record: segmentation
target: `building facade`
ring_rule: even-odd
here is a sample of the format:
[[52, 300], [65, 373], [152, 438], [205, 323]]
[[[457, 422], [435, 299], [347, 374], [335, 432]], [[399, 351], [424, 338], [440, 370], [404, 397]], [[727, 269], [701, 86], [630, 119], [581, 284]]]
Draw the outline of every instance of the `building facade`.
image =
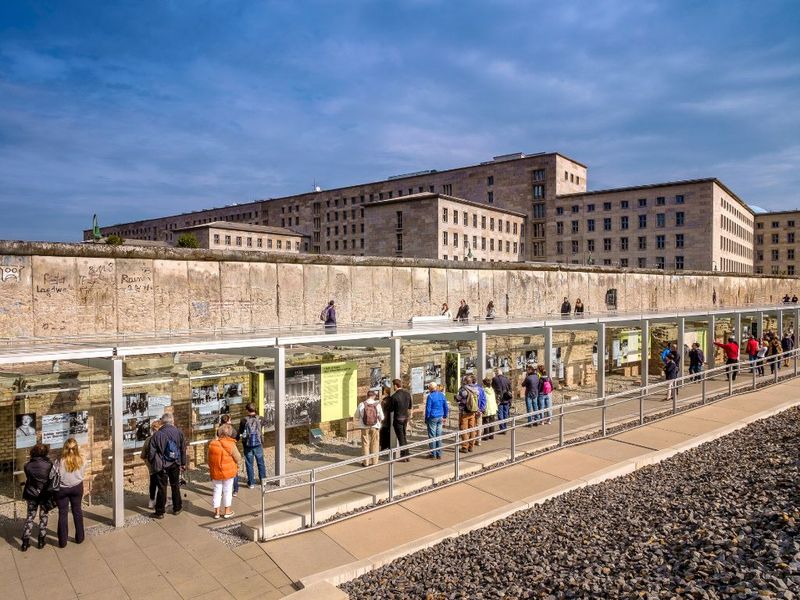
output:
[[[455, 230], [442, 222], [439, 203], [456, 199], [486, 208], [524, 216], [515, 253], [512, 239], [508, 239], [511, 251], [498, 258], [490, 248], [494, 236], [465, 233], [475, 258], [485, 237], [488, 250], [481, 250], [480, 259], [534, 261], [606, 265], [627, 268], [658, 268], [789, 274], [797, 272], [794, 224], [800, 221], [800, 212], [756, 214], [718, 179], [707, 178], [587, 192], [587, 166], [558, 153], [500, 155], [479, 164], [442, 171], [429, 170], [392, 177], [385, 180], [239, 204], [100, 228], [103, 235], [115, 233], [127, 239], [158, 240], [174, 244], [181, 230], [222, 221], [239, 226], [249, 225], [288, 228], [304, 237], [299, 249], [318, 254], [412, 256], [421, 251], [425, 256], [464, 256], [463, 232], [459, 232], [458, 252], [452, 243]], [[422, 203], [413, 209], [415, 233], [425, 231], [425, 244], [436, 237], [441, 248], [410, 249], [407, 231], [402, 231], [402, 252], [397, 252], [396, 209], [376, 209], [398, 199]], [[391, 231], [374, 229], [385, 221]], [[419, 217], [426, 206], [430, 213], [424, 218]], [[93, 233], [87, 229], [83, 239], [91, 239]], [[446, 233], [448, 252], [443, 251]], [[406, 203], [403, 212], [412, 211]], [[404, 230], [410, 225], [405, 217]]]
[[174, 235], [169, 237], [176, 242], [181, 233], [189, 233], [195, 236], [202, 248], [222, 250], [223, 249], [232, 249], [259, 252], [279, 252], [296, 253], [308, 251], [308, 241], [300, 234], [287, 228], [231, 223], [223, 221], [216, 222], [171, 230]]
[[420, 193], [365, 204], [365, 223], [369, 234], [366, 239], [366, 255], [387, 256], [492, 262], [516, 262], [520, 260], [525, 232], [526, 215], [513, 211], [436, 193]]
[[794, 276], [800, 272], [799, 253], [798, 243], [800, 239], [797, 227], [800, 222], [800, 210], [755, 214], [755, 254], [754, 265], [756, 273]]

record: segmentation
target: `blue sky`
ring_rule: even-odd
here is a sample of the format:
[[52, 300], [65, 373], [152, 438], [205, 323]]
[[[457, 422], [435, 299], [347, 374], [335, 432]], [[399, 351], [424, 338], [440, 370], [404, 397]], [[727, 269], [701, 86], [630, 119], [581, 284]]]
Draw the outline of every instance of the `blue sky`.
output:
[[101, 225], [310, 190], [314, 181], [326, 188], [424, 169], [463, 166], [508, 152], [558, 151], [589, 165], [589, 189], [707, 176], [718, 176], [747, 202], [771, 209], [800, 208], [800, 1], [519, 1], [301, 1], [255, 2], [172, 0], [34, 2], [14, 0], [0, 6], [0, 239], [78, 240], [96, 211]]

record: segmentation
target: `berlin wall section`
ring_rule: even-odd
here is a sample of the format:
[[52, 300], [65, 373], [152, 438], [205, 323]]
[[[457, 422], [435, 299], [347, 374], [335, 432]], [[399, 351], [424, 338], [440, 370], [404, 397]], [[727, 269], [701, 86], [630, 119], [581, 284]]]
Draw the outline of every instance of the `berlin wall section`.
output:
[[454, 309], [462, 298], [470, 304], [473, 316], [481, 316], [488, 301], [493, 300], [500, 316], [519, 317], [557, 311], [563, 297], [581, 298], [589, 311], [605, 310], [607, 290], [615, 290], [620, 311], [710, 307], [715, 296], [718, 305], [739, 305], [755, 302], [778, 302], [784, 294], [796, 292], [796, 278], [709, 273], [621, 270], [599, 267], [504, 263], [474, 263], [359, 257], [296, 256], [254, 257], [244, 253], [169, 249], [114, 248], [85, 245], [17, 243], [0, 243], [0, 336], [9, 338], [40, 337], [52, 338], [94, 335], [261, 328], [320, 323], [317, 315], [330, 298], [336, 300], [339, 324], [406, 320], [412, 316], [436, 314], [444, 301]]

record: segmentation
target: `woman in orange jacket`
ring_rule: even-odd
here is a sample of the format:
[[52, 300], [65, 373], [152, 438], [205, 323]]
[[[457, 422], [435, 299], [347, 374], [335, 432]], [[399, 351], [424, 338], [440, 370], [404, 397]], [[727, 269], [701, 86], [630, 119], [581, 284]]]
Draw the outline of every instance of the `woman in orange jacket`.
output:
[[220, 426], [217, 431], [217, 438], [209, 442], [207, 462], [213, 485], [213, 494], [212, 498], [215, 520], [221, 517], [230, 518], [235, 514], [231, 511], [233, 483], [238, 473], [241, 457], [233, 437], [233, 427], [227, 423]]

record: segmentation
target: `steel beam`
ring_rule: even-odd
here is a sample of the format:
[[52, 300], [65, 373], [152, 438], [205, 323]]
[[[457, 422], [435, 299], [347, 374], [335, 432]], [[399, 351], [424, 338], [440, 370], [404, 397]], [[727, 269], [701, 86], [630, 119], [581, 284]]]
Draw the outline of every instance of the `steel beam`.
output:
[[123, 468], [124, 464], [123, 417], [124, 404], [123, 399], [123, 359], [116, 358], [112, 361], [111, 370], [112, 445], [112, 508], [113, 525], [117, 528], [123, 527], [125, 523], [124, 490]]
[[275, 458], [274, 463], [276, 476], [286, 475], [286, 450], [285, 383], [286, 349], [282, 346], [277, 346], [269, 349], [269, 353], [274, 362], [273, 369], [274, 376], [273, 381], [275, 449]]
[[688, 359], [688, 353], [684, 350], [685, 340], [685, 317], [678, 317], [677, 322], [677, 344], [679, 360], [679, 376], [683, 376], [685, 363]]
[[476, 376], [478, 381], [478, 385], [482, 385], [482, 381], [486, 375], [486, 369], [487, 349], [486, 345], [487, 341], [487, 333], [479, 331], [476, 335], [477, 349], [477, 362], [476, 367], [477, 371]]
[[597, 394], [599, 398], [603, 398], [605, 394], [605, 363], [606, 341], [606, 327], [605, 323], [600, 323], [596, 325], [597, 333], [598, 360], [597, 377]]
[[650, 323], [649, 319], [641, 319], [641, 385], [644, 387], [648, 385], [649, 379], [650, 338]]
[[714, 347], [715, 335], [716, 319], [715, 315], [711, 314], [708, 317], [708, 325], [706, 345], [706, 368], [710, 369], [714, 368], [715, 362], [715, 345]]
[[552, 381], [558, 381], [558, 377], [555, 376], [553, 372], [553, 343], [552, 339], [553, 331], [552, 327], [546, 327], [544, 330], [544, 366], [547, 375], [551, 377]]

